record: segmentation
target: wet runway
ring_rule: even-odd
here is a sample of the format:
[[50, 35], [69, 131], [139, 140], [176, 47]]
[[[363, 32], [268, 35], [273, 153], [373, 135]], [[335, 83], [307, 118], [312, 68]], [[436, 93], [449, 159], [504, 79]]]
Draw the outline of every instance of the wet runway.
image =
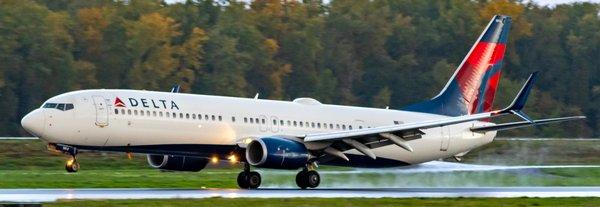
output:
[[284, 198], [309, 197], [332, 198], [357, 197], [374, 198], [380, 198], [384, 197], [399, 198], [428, 197], [426, 198], [447, 197], [559, 197], [600, 197], [600, 187], [479, 187], [475, 188], [395, 188], [373, 189], [319, 189], [309, 190], [287, 189], [265, 189], [251, 190], [229, 189], [0, 189], [0, 202], [47, 202], [59, 199], [159, 199], [182, 198], [207, 198], [214, 197], [237, 198]]

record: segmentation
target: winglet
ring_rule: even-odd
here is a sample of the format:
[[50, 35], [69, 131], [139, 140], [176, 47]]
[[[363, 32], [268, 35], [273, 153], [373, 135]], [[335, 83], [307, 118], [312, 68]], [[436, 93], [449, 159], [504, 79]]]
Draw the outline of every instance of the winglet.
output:
[[179, 93], [181, 88], [181, 86], [177, 84], [178, 85], [175, 85], [172, 87], [170, 92], [173, 93]]
[[531, 74], [513, 101], [507, 108], [503, 109], [500, 113], [509, 113], [514, 114], [527, 121], [531, 123], [534, 121], [521, 111], [524, 107], [528, 97], [530, 93], [534, 83], [537, 77], [538, 72], [536, 71]]

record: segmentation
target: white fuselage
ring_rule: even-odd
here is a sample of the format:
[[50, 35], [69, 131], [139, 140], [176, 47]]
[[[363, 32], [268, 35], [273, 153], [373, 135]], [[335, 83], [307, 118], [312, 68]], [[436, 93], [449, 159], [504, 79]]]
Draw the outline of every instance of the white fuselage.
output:
[[[272, 136], [299, 136], [318, 132], [339, 131], [431, 120], [442, 119], [444, 116], [395, 110], [322, 104], [313, 99], [307, 98], [296, 99], [292, 102], [216, 96], [134, 90], [101, 90], [74, 91], [49, 98], [43, 106], [49, 103], [64, 103], [73, 104], [74, 108], [70, 110], [61, 110], [54, 108], [38, 108], [27, 116], [38, 116], [36, 123], [41, 123], [44, 127], [29, 127], [28, 131], [51, 143], [79, 146], [95, 147], [100, 150], [104, 148], [131, 146], [182, 146], [186, 145], [227, 146], [243, 146], [245, 139]], [[496, 132], [474, 133], [468, 129], [475, 126], [492, 124], [487, 122], [469, 122], [449, 126], [426, 129], [422, 138], [407, 141], [414, 150], [410, 152], [395, 145], [389, 145], [373, 149], [378, 159], [382, 158], [401, 161], [410, 164], [414, 164], [454, 156], [491, 142]], [[346, 154], [363, 155], [355, 150], [349, 150]]]

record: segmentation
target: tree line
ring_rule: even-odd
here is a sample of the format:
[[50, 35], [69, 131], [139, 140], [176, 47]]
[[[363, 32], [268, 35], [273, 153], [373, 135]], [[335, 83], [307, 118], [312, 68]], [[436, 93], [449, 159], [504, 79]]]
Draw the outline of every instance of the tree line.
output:
[[299, 97], [313, 97], [325, 103], [380, 107], [401, 108], [405, 105], [430, 98], [439, 92], [492, 16], [496, 14], [505, 14], [514, 17], [501, 81], [494, 106], [500, 108], [508, 104], [530, 72], [541, 71], [540, 78], [525, 111], [535, 118], [580, 115], [588, 116], [586, 121], [503, 132], [502, 136], [575, 137], [600, 136], [600, 4], [576, 3], [546, 7], [516, 0], [453, 0], [449, 1], [425, 0], [335, 0], [324, 2], [320, 0], [258, 0], [250, 2], [241, 1], [190, 0], [178, 3], [167, 3], [157, 0], [1, 0], [0, 6], [0, 136], [27, 135], [20, 127], [20, 119], [28, 112], [40, 106], [45, 99], [67, 91], [92, 88], [124, 88], [167, 91], [174, 84], [181, 84], [183, 92], [248, 97], [260, 92], [260, 98], [290, 100]]

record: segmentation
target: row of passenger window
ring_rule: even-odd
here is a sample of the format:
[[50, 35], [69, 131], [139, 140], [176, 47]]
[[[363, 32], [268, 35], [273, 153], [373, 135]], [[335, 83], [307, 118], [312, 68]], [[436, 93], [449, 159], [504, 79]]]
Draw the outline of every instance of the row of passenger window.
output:
[[[302, 121], [298, 121], [286, 120], [287, 121], [273, 119], [272, 121], [274, 126], [275, 125], [294, 127], [319, 128], [320, 130], [321, 128], [326, 129], [336, 129], [347, 130], [345, 129], [351, 130], [353, 129], [352, 125], [339, 124], [327, 123], [319, 123]], [[253, 124], [253, 123], [260, 124], [266, 124], [266, 119], [253, 118], [243, 117], [244, 123], [248, 123]], [[235, 123], [235, 117], [232, 117], [232, 119]], [[359, 130], [360, 129], [364, 128], [361, 126], [359, 126]]]
[[223, 120], [222, 116], [210, 115], [205, 114], [204, 117], [200, 114], [196, 114], [182, 113], [157, 111], [141, 110], [136, 110], [126, 109], [128, 110], [123, 109], [119, 110], [120, 109], [114, 109], [114, 113], [117, 115], [119, 114], [126, 115], [143, 116], [147, 116], [172, 118], [189, 119], [200, 120], [205, 119], [203, 120], [221, 121]]
[[[221, 115], [209, 115], [195, 114], [184, 113], [168, 112], [159, 111], [122, 109], [114, 109], [114, 114], [141, 116], [156, 117], [177, 118], [184, 119], [203, 120], [222, 121], [223, 119]], [[354, 129], [352, 125], [341, 124], [325, 123], [319, 123], [303, 121], [281, 120], [277, 120], [273, 119], [273, 125], [276, 125], [292, 127], [299, 127], [314, 128], [323, 129], [350, 130]], [[243, 119], [244, 123], [257, 124], [266, 124], [266, 119], [252, 118], [244, 117]], [[232, 122], [236, 122], [236, 118], [232, 116]], [[363, 128], [362, 126], [359, 126], [359, 130]]]

